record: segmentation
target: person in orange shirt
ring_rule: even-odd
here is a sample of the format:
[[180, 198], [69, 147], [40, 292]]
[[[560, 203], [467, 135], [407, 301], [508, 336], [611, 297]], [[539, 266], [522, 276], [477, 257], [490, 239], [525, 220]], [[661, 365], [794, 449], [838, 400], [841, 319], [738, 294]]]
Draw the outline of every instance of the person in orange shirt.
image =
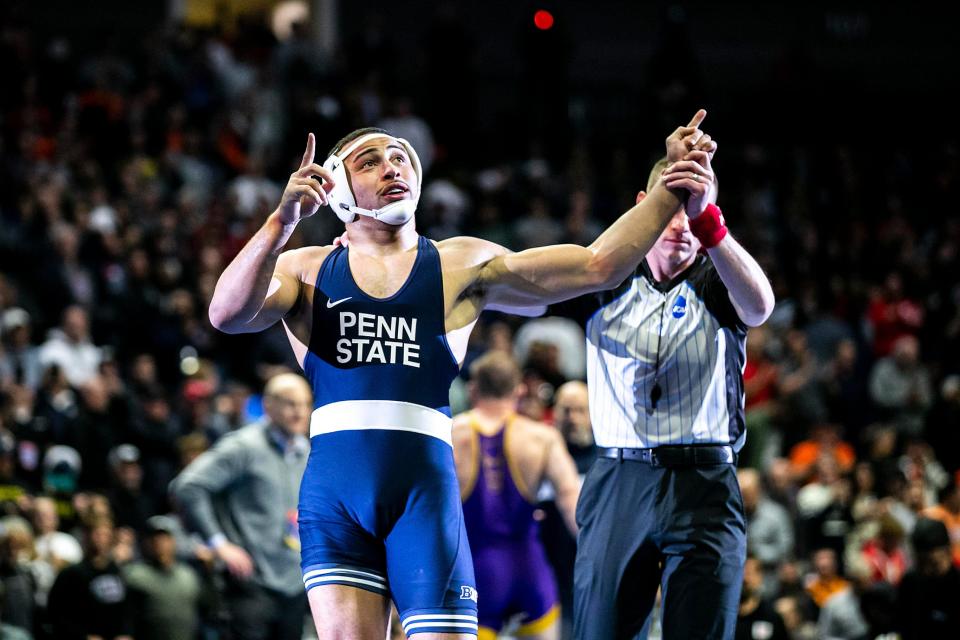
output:
[[949, 534], [951, 541], [953, 561], [954, 565], [960, 567], [960, 485], [956, 476], [952, 476], [947, 485], [939, 491], [939, 503], [926, 509], [922, 512], [923, 516], [943, 522]]
[[822, 423], [815, 425], [811, 428], [810, 438], [799, 443], [791, 449], [789, 457], [795, 478], [803, 484], [814, 480], [815, 463], [821, 455], [829, 455], [833, 457], [837, 464], [841, 474], [850, 473], [856, 461], [856, 457], [853, 447], [848, 443], [840, 439], [840, 426], [833, 423]]
[[806, 590], [818, 608], [822, 608], [831, 597], [850, 587], [851, 583], [838, 575], [836, 552], [831, 549], [819, 549], [812, 555], [812, 562], [815, 572], [806, 580]]

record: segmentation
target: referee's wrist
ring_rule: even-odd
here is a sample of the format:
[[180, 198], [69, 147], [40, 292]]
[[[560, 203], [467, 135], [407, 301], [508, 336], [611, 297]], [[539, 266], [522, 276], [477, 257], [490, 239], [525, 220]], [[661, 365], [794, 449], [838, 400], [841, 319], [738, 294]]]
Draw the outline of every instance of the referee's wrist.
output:
[[728, 231], [720, 208], [711, 203], [707, 205], [702, 213], [694, 218], [690, 219], [689, 224], [691, 232], [699, 241], [704, 249], [710, 249], [716, 247], [726, 236]]

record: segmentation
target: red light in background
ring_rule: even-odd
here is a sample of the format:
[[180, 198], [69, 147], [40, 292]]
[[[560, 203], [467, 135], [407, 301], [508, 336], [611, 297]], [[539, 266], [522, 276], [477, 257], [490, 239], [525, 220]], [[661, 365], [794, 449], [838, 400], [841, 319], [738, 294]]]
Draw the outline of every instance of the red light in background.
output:
[[541, 30], [549, 30], [554, 25], [554, 17], [549, 11], [540, 9], [536, 11], [534, 15], [534, 23], [537, 28]]

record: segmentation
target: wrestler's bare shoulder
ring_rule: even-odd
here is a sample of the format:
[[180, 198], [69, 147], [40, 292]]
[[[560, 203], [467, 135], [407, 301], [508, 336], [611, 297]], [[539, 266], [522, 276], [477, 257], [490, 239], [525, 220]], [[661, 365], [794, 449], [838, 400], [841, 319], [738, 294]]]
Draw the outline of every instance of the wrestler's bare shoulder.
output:
[[515, 437], [518, 436], [525, 440], [534, 441], [546, 445], [562, 440], [562, 436], [558, 430], [554, 427], [538, 421], [533, 420], [524, 416], [517, 416], [514, 420], [513, 426]]
[[310, 282], [314, 281], [322, 263], [334, 249], [333, 245], [317, 246], [313, 245], [285, 251], [281, 254], [278, 260], [278, 266], [291, 275], [295, 274], [303, 281]]
[[445, 265], [449, 264], [452, 267], [468, 267], [481, 265], [489, 261], [494, 257], [508, 253], [507, 249], [495, 243], [479, 238], [468, 236], [459, 236], [435, 242], [437, 248]]
[[461, 430], [469, 429], [472, 421], [471, 412], [467, 411], [454, 416], [452, 422], [453, 428]]
[[452, 425], [452, 431], [453, 443], [455, 448], [470, 445], [473, 439], [473, 429], [471, 425], [471, 420], [467, 414], [460, 414], [454, 418]]

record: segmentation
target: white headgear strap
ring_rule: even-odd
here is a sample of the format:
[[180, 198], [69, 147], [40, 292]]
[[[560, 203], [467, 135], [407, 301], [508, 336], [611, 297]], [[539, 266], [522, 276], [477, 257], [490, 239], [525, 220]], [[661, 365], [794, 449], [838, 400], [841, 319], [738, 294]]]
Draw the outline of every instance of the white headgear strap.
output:
[[[365, 215], [392, 225], [403, 225], [414, 215], [419, 199], [422, 183], [422, 172], [419, 159], [412, 145], [403, 138], [398, 138], [382, 133], [370, 133], [361, 136], [330, 157], [324, 162], [323, 167], [332, 173], [335, 186], [328, 194], [329, 206], [345, 224], [354, 221], [357, 215]], [[380, 137], [386, 137], [396, 141], [403, 147], [413, 166], [417, 179], [416, 198], [411, 200], [407, 199], [391, 203], [380, 209], [371, 210], [358, 207], [348, 180], [347, 172], [344, 164], [347, 157], [360, 146], [371, 140]]]

